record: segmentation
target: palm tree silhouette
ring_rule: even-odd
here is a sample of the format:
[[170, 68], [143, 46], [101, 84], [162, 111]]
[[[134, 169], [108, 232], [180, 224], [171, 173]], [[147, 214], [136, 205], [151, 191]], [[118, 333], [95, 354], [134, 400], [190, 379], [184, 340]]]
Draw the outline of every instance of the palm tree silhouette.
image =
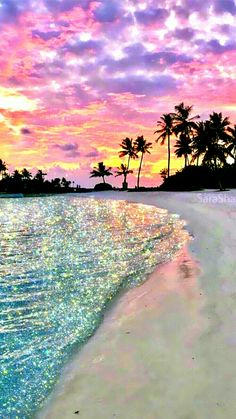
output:
[[228, 142], [230, 138], [228, 133], [227, 130], [230, 126], [230, 122], [228, 117], [223, 118], [222, 113], [218, 113], [214, 112], [210, 115], [210, 125], [211, 135], [214, 139], [217, 142], [222, 141], [226, 143]]
[[123, 189], [126, 190], [128, 185], [127, 182], [127, 175], [133, 173], [133, 171], [128, 169], [128, 165], [126, 165], [122, 163], [120, 166], [120, 167], [117, 168], [116, 173], [116, 177], [119, 176], [123, 175], [124, 177], [123, 185]]
[[133, 141], [132, 137], [131, 139], [127, 137], [124, 140], [123, 138], [121, 145], [120, 143], [120, 147], [123, 149], [119, 152], [119, 157], [121, 158], [127, 156], [128, 156], [127, 168], [129, 171], [130, 161], [131, 159], [135, 159], [138, 158], [133, 142]]
[[32, 175], [25, 167], [21, 172], [23, 179], [23, 180], [27, 180], [27, 181], [31, 179], [32, 177]]
[[92, 171], [90, 173], [90, 178], [95, 177], [102, 177], [103, 181], [104, 184], [105, 182], [105, 177], [108, 176], [112, 176], [113, 174], [111, 172], [111, 167], [106, 168], [106, 167], [103, 162], [99, 162], [96, 168], [95, 166]]
[[195, 128], [195, 124], [194, 120], [201, 117], [198, 115], [196, 115], [192, 117], [189, 116], [191, 115], [193, 108], [193, 106], [185, 106], [183, 102], [178, 105], [175, 106], [175, 112], [173, 116], [175, 123], [174, 131], [176, 135], [180, 134], [184, 134], [186, 137], [190, 138], [190, 137], [192, 133]]
[[1, 159], [0, 160], [0, 175], [2, 180], [3, 176], [7, 170], [7, 167], [5, 162]]
[[41, 183], [45, 182], [44, 181], [44, 179], [47, 174], [48, 173], [44, 173], [41, 169], [39, 169], [34, 177], [34, 179]]
[[181, 157], [184, 156], [185, 160], [185, 168], [188, 164], [189, 160], [188, 161], [188, 156], [191, 155], [192, 151], [191, 144], [191, 140], [183, 134], [180, 134], [180, 136], [178, 140], [176, 141], [175, 148], [176, 148], [175, 153], [177, 157]]
[[227, 142], [227, 151], [231, 158], [232, 157], [234, 159], [234, 163], [236, 166], [236, 126], [235, 124], [233, 128], [229, 127], [228, 126], [228, 131], [230, 134], [230, 136]]
[[219, 168], [226, 164], [227, 157], [228, 153], [225, 144], [227, 144], [229, 140], [229, 135], [227, 131], [229, 128], [230, 122], [228, 117], [223, 118], [222, 113], [213, 112], [210, 116], [209, 125], [209, 133], [208, 142], [203, 160], [203, 164], [208, 164], [214, 167], [220, 190], [223, 190], [222, 184], [219, 175]]
[[179, 141], [175, 144], [177, 145], [176, 155], [178, 156], [179, 152], [177, 150], [181, 148], [180, 142], [183, 142], [183, 146], [182, 148], [186, 150], [185, 154], [180, 154], [185, 156], [185, 168], [188, 163], [188, 154], [190, 154], [188, 151], [190, 146], [194, 131], [196, 127], [196, 123], [193, 121], [201, 116], [197, 115], [190, 117], [194, 106], [185, 106], [183, 102], [175, 106], [175, 113], [173, 116], [175, 123], [173, 131], [179, 137]]
[[193, 153], [192, 160], [193, 161], [197, 160], [197, 165], [199, 165], [199, 160], [202, 155], [206, 152], [207, 145], [211, 136], [210, 125], [210, 121], [208, 120], [206, 121], [201, 121], [197, 123], [196, 123], [194, 135], [192, 141], [192, 149]]
[[138, 172], [137, 183], [137, 188], [139, 188], [140, 182], [140, 177], [143, 160], [144, 154], [147, 153], [151, 154], [150, 153], [149, 149], [152, 148], [152, 143], [145, 140], [143, 136], [138, 136], [134, 144], [136, 152], [137, 153], [141, 153], [140, 163]]
[[159, 134], [158, 138], [156, 140], [157, 144], [160, 139], [161, 139], [161, 146], [165, 144], [165, 141], [167, 137], [168, 145], [168, 168], [167, 177], [171, 176], [170, 175], [170, 138], [173, 132], [173, 121], [174, 121], [173, 117], [173, 113], [168, 113], [170, 114], [163, 114], [160, 119], [161, 120], [157, 121], [157, 126], [160, 127], [159, 129], [154, 132], [154, 134]]

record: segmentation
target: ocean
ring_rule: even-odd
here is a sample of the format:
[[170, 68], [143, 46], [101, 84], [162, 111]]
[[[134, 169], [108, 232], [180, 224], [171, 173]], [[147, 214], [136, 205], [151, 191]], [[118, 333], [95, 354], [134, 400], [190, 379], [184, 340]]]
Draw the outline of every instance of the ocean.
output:
[[82, 198], [78, 195], [69, 195], [0, 200], [0, 418], [9, 419], [26, 419], [33, 418], [43, 405], [55, 385], [65, 365], [96, 330], [103, 318], [106, 308], [121, 290], [140, 285], [155, 268], [159, 264], [171, 259], [184, 243], [187, 235], [182, 221], [175, 215], [170, 215], [164, 210], [151, 206], [123, 201], [101, 200], [93, 198]]

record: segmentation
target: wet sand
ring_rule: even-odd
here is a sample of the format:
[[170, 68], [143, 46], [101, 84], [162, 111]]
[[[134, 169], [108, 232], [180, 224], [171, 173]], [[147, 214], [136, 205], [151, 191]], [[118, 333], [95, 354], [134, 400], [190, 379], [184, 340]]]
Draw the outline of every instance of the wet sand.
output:
[[123, 199], [155, 205], [178, 214], [187, 221], [187, 228], [194, 239], [170, 262], [159, 267], [144, 284], [129, 291], [117, 300], [106, 315], [104, 321], [95, 334], [67, 367], [55, 391], [39, 417], [46, 419], [74, 418], [77, 411], [80, 418], [90, 419], [94, 418], [151, 419], [235, 419], [236, 405], [235, 393], [236, 389], [236, 334], [234, 326], [236, 317], [236, 262], [235, 258], [236, 238], [236, 192], [229, 191], [225, 193], [211, 192], [197, 193], [125, 193], [113, 192], [94, 195], [103, 199]]

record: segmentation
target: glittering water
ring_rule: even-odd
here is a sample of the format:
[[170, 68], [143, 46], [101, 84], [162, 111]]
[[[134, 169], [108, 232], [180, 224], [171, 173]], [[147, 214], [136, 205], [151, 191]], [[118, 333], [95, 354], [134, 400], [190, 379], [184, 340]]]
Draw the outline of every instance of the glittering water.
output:
[[152, 271], [155, 265], [169, 258], [182, 244], [186, 237], [186, 233], [182, 228], [182, 224], [176, 217], [168, 215], [166, 211], [153, 207], [119, 201], [103, 201], [92, 199], [84, 199], [69, 195], [63, 196], [7, 200], [0, 200], [0, 395], [0, 419], [32, 418], [50, 392], [63, 366], [75, 349], [88, 339], [100, 323], [106, 305], [121, 288], [138, 284]]

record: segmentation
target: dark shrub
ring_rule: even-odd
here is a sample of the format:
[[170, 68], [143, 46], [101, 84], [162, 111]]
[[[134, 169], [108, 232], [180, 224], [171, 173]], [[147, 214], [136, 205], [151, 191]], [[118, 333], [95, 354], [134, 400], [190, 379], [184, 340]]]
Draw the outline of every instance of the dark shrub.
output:
[[113, 189], [112, 185], [111, 185], [107, 183], [98, 183], [100, 184], [96, 184], [94, 188], [95, 191], [104, 191], [111, 190]]

